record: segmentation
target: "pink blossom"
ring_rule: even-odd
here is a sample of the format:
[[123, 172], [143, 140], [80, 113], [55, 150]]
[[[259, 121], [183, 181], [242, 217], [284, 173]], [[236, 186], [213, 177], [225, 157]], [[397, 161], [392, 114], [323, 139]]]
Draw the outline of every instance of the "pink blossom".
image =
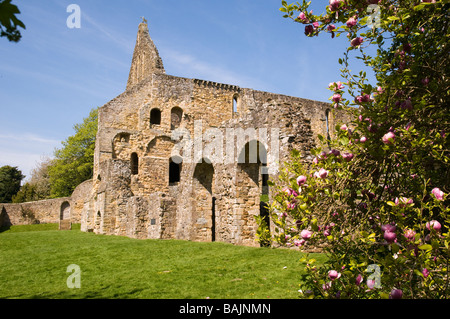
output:
[[291, 201], [293, 202], [289, 202], [287, 206], [288, 209], [293, 209], [295, 208], [297, 204], [296, 201]]
[[402, 299], [403, 292], [401, 291], [403, 290], [397, 289], [392, 289], [391, 293], [390, 294], [389, 299]]
[[416, 232], [414, 230], [408, 229], [404, 232], [404, 236], [407, 240], [408, 241], [414, 241], [415, 239]]
[[364, 136], [360, 138], [360, 142], [363, 143], [365, 143], [367, 140], [368, 139]]
[[428, 269], [426, 268], [425, 267], [422, 271], [423, 276], [426, 278], [428, 277], [429, 273]]
[[331, 154], [337, 157], [340, 155], [340, 151], [335, 149], [331, 149], [333, 150], [330, 150], [329, 154]]
[[308, 25], [306, 26], [305, 27], [305, 35], [308, 35], [306, 36], [311, 35], [314, 31], [314, 27], [312, 25]]
[[395, 134], [393, 132], [389, 132], [385, 134], [382, 138], [383, 143], [388, 144], [392, 144], [392, 143], [395, 139]]
[[433, 194], [437, 200], [441, 201], [443, 200], [444, 192], [442, 191], [438, 188], [434, 188], [432, 191]]
[[315, 30], [316, 29], [319, 27], [319, 22], [315, 21], [317, 22], [313, 22], [313, 26]]
[[296, 181], [297, 181], [298, 186], [300, 186], [304, 185], [307, 179], [307, 177], [302, 175], [298, 177]]
[[394, 242], [396, 238], [396, 234], [393, 232], [389, 231], [385, 231], [383, 236], [385, 240], [389, 243], [390, 243]]
[[385, 224], [387, 225], [383, 225], [381, 228], [381, 230], [385, 232], [387, 231], [391, 232], [395, 232], [396, 230], [396, 226], [392, 224]]
[[339, 128], [342, 130], [347, 131], [348, 129], [347, 125], [345, 124], [344, 124]]
[[395, 198], [395, 202], [396, 206], [403, 207], [405, 207], [409, 205], [413, 204], [413, 200], [411, 198], [401, 197], [399, 198]]
[[298, 17], [298, 19], [302, 20], [303, 22], [307, 23], [309, 22], [304, 12], [301, 12]]
[[341, 2], [341, 0], [330, 0], [329, 3], [330, 12], [331, 11], [336, 11], [338, 9]]
[[331, 270], [328, 272], [328, 276], [332, 281], [336, 279], [340, 278], [341, 274], [335, 270]]
[[356, 47], [362, 44], [363, 42], [363, 38], [361, 37], [357, 37], [351, 40], [351, 46]]
[[421, 81], [424, 86], [428, 86], [429, 82], [429, 78], [427, 77], [421, 80]]
[[327, 177], [329, 173], [330, 172], [322, 168], [318, 171], [318, 176], [323, 179]]
[[336, 26], [334, 25], [328, 25], [327, 28], [327, 30], [331, 32], [336, 29]]
[[300, 234], [300, 236], [303, 238], [301, 239], [307, 240], [305, 239], [310, 239], [313, 233], [311, 231], [304, 229], [306, 230], [302, 230]]
[[359, 274], [356, 279], [356, 285], [359, 286], [363, 280], [363, 278], [361, 274]]
[[438, 221], [434, 220], [431, 221], [426, 223], [426, 227], [429, 231], [431, 227], [435, 230], [438, 231], [440, 231], [441, 227], [441, 225]]
[[350, 17], [352, 18], [348, 19], [346, 23], [347, 27], [351, 28], [355, 26], [357, 23], [357, 21], [355, 17]]
[[365, 103], [370, 101], [370, 95], [368, 94], [364, 94], [359, 96], [358, 95], [355, 99], [355, 102], [360, 103]]
[[294, 245], [298, 247], [300, 247], [306, 243], [307, 242], [303, 239], [299, 240], [297, 239], [295, 240], [294, 241]]
[[345, 161], [349, 162], [353, 159], [354, 155], [350, 153], [343, 153], [342, 156], [343, 157]]
[[332, 100], [336, 103], [339, 103], [341, 99], [341, 95], [337, 93], [332, 96]]
[[367, 282], [366, 282], [369, 289], [373, 289], [375, 285], [375, 279], [368, 279]]

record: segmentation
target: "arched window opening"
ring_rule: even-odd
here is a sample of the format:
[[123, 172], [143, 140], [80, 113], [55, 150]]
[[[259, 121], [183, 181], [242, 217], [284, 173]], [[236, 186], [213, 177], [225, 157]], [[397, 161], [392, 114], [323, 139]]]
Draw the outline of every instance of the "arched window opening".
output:
[[170, 159], [169, 166], [169, 185], [172, 185], [180, 182], [181, 171], [182, 167], [182, 158], [177, 156], [175, 156]]
[[60, 220], [66, 220], [70, 219], [70, 204], [69, 202], [65, 202], [61, 205], [60, 212]]
[[237, 113], [238, 111], [238, 97], [239, 99], [238, 95], [234, 95], [233, 98], [233, 113]]
[[161, 123], [161, 111], [159, 109], [155, 108], [151, 110], [150, 117], [150, 124], [153, 125], [160, 125]]
[[132, 153], [131, 156], [131, 174], [133, 175], [137, 175], [139, 171], [139, 162], [138, 155], [136, 153]]
[[171, 111], [171, 130], [175, 130], [176, 129], [180, 126], [182, 119], [183, 114], [183, 110], [182, 109], [178, 107], [174, 107]]
[[330, 140], [330, 136], [329, 123], [329, 117], [330, 111], [328, 108], [325, 113], [326, 127], [326, 131], [327, 139]]

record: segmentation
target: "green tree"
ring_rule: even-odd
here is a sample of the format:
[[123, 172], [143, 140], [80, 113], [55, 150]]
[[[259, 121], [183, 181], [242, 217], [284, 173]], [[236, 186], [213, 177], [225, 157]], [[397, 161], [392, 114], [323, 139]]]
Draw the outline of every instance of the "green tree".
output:
[[14, 42], [18, 42], [21, 38], [21, 34], [17, 27], [26, 28], [23, 22], [19, 20], [16, 16], [16, 14], [20, 14], [20, 11], [16, 5], [11, 4], [11, 0], [2, 0], [0, 3], [0, 37], [6, 36], [8, 40]]
[[0, 167], [0, 203], [10, 203], [13, 197], [20, 189], [21, 182], [23, 178], [25, 178], [20, 170], [16, 167], [12, 167], [7, 165], [7, 166]]
[[[406, 0], [330, 0], [323, 15], [314, 15], [309, 8], [310, 2], [290, 4], [283, 0], [281, 10], [285, 17], [305, 25], [305, 33], [309, 38], [326, 32], [331, 38], [346, 34], [350, 45], [339, 62], [345, 83], [335, 81], [329, 86], [333, 108], [349, 111], [354, 120], [336, 127], [336, 138], [330, 140], [320, 137], [322, 143], [311, 152], [317, 157], [308, 165], [302, 165], [299, 152], [294, 152], [292, 160], [274, 184], [275, 193], [271, 205], [271, 217], [277, 229], [272, 239], [283, 245], [294, 245], [300, 247], [321, 246], [329, 261], [323, 266], [316, 266], [313, 259], [305, 259], [307, 272], [302, 297], [333, 298], [448, 298], [450, 294], [448, 266], [450, 261], [450, 195], [450, 114], [448, 104], [450, 92], [448, 72], [450, 68], [449, 51], [449, 20], [450, 4], [435, 0], [420, 1]], [[353, 73], [350, 68], [352, 58], [360, 59], [375, 72], [377, 83], [369, 83], [364, 71]], [[368, 47], [376, 47], [376, 56], [370, 56]]]
[[13, 203], [18, 203], [35, 201], [42, 200], [50, 198], [50, 184], [48, 170], [52, 163], [52, 159], [48, 158], [43, 158], [31, 172], [31, 176], [28, 182], [23, 185], [20, 190], [12, 199]]
[[88, 117], [84, 119], [83, 123], [74, 125], [75, 134], [62, 143], [63, 147], [55, 150], [54, 155], [55, 157], [48, 169], [48, 173], [50, 182], [50, 196], [53, 198], [70, 196], [74, 189], [81, 183], [91, 178], [93, 174], [93, 163], [94, 157], [95, 141], [97, 130], [97, 121], [98, 109], [92, 109]]

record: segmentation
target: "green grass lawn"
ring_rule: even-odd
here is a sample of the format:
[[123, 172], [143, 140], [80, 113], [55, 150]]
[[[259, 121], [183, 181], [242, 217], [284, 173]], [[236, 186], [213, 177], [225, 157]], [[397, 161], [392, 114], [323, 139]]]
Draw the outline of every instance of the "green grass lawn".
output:
[[[30, 226], [14, 226], [0, 233], [0, 298], [96, 298], [197, 299], [211, 298], [226, 299], [247, 299], [255, 298], [288, 299], [297, 297], [303, 267], [299, 260], [303, 255], [297, 251], [282, 249], [258, 248], [245, 247], [222, 243], [203, 243], [174, 240], [139, 240], [123, 237], [98, 235], [79, 231], [79, 224], [71, 231], [57, 231], [58, 225], [32, 225]], [[68, 289], [67, 280], [72, 273], [67, 271], [67, 267], [73, 263], [80, 267], [81, 288]], [[314, 254], [314, 258], [323, 261], [324, 257], [319, 254]]]

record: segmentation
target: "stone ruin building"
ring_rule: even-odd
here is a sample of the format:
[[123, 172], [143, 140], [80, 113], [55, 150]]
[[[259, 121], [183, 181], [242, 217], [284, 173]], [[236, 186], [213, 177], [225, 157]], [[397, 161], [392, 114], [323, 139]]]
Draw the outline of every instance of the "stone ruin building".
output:
[[[46, 208], [49, 201], [26, 204], [29, 211], [40, 205], [44, 207], [35, 211], [34, 215], [39, 215], [41, 211], [55, 211], [44, 222], [58, 220], [62, 226], [64, 220], [80, 223], [82, 231], [144, 239], [177, 239], [197, 241], [220, 241], [239, 245], [258, 246], [255, 235], [258, 226], [253, 216], [267, 214], [261, 201], [261, 195], [271, 196], [267, 180], [276, 176], [283, 162], [288, 160], [292, 149], [300, 150], [306, 160], [311, 160], [309, 151], [316, 145], [318, 133], [325, 136], [332, 134], [330, 128], [341, 122], [344, 115], [330, 111], [331, 104], [203, 80], [184, 78], [166, 74], [161, 57], [149, 34], [147, 23], [143, 22], [139, 26], [130, 72], [125, 92], [99, 108], [93, 179], [85, 182], [69, 198], [50, 201], [52, 208]], [[8, 218], [11, 224], [24, 222], [24, 218], [17, 217], [25, 208], [19, 204], [3, 204], [1, 208], [3, 219]]]

